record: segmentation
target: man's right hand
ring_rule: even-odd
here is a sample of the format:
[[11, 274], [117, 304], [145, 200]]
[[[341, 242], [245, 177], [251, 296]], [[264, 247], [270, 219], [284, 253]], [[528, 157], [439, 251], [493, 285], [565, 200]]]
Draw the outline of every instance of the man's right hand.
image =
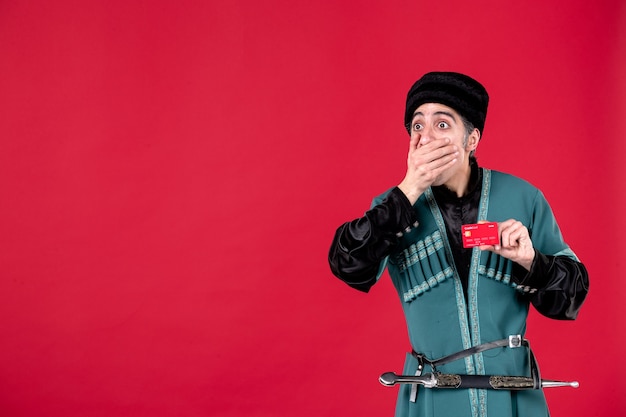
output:
[[412, 135], [410, 142], [407, 163], [407, 169], [405, 177], [398, 187], [407, 197], [413, 205], [420, 196], [424, 192], [443, 174], [445, 170], [453, 166], [457, 161], [459, 153], [458, 147], [452, 144], [449, 138], [430, 139], [419, 135]]

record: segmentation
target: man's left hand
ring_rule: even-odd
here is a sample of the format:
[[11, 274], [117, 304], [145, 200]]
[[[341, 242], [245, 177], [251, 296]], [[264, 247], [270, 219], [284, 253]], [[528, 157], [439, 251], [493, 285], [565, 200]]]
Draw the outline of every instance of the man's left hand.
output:
[[535, 251], [527, 228], [520, 222], [514, 219], [510, 219], [503, 222], [498, 223], [498, 227], [500, 235], [500, 244], [492, 246], [480, 246], [480, 250], [488, 250], [500, 255], [517, 263], [529, 271], [535, 256]]

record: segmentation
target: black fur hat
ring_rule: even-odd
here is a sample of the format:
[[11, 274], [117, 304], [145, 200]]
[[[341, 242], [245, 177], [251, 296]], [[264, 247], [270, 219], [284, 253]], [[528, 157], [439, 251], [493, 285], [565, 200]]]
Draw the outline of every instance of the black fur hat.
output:
[[452, 108], [464, 117], [478, 129], [482, 135], [486, 117], [489, 98], [487, 91], [479, 82], [466, 75], [453, 72], [430, 72], [421, 77], [410, 89], [407, 96], [405, 115], [405, 125], [410, 134], [410, 124], [415, 110], [424, 103], [439, 103]]

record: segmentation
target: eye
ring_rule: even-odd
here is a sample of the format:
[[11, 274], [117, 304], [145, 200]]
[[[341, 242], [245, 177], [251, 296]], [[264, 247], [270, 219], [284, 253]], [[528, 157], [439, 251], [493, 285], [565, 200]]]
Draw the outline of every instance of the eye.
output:
[[444, 121], [440, 121], [437, 125], [439, 129], [445, 129], [449, 127], [449, 125], [448, 123]]
[[412, 125], [414, 131], [417, 131], [422, 129], [422, 125], [419, 123], [414, 123], [413, 126]]

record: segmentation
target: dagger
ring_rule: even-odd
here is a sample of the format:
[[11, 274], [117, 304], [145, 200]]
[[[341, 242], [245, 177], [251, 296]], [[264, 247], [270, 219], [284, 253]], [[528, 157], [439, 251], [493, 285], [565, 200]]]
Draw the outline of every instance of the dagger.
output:
[[[381, 375], [379, 378], [380, 383], [385, 386], [393, 386], [397, 384], [417, 384], [422, 385], [427, 388], [453, 388], [460, 389], [469, 388], [503, 390], [520, 390], [533, 389], [537, 388], [534, 379], [530, 377], [513, 376], [477, 375], [466, 375], [435, 373], [427, 373], [422, 376], [398, 375], [392, 372], [388, 372]], [[540, 388], [559, 387], [567, 387], [578, 388], [580, 384], [576, 381], [564, 381], [548, 380], [542, 379], [540, 382]]]

